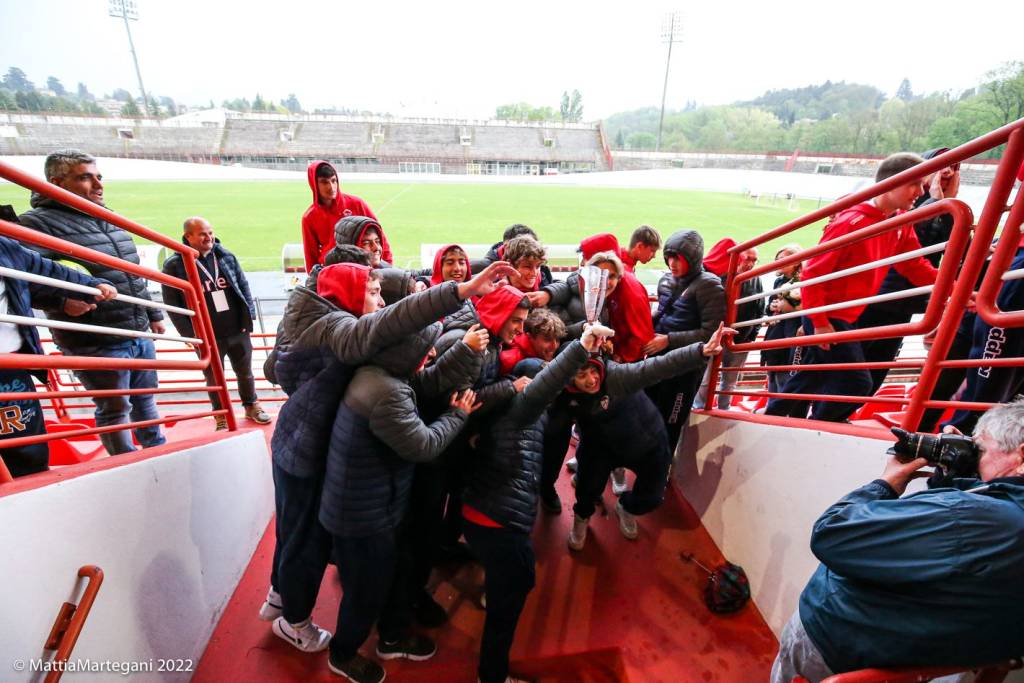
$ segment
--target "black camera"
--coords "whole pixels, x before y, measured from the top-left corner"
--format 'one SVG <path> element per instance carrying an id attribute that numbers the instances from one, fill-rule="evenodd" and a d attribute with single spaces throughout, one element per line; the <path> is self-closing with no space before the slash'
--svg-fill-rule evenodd
<path id="1" fill-rule="evenodd" d="M 902 462 L 908 462 L 923 457 L 932 465 L 942 469 L 949 477 L 968 477 L 977 476 L 978 470 L 979 451 L 972 438 L 957 434 L 943 434 L 937 435 L 921 433 L 912 433 L 894 426 L 891 431 L 897 438 L 897 442 L 887 450 L 887 454 L 893 455 Z"/>

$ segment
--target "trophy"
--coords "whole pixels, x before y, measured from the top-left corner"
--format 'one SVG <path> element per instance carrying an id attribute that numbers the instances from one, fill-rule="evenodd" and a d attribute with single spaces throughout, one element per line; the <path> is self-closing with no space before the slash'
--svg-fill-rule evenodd
<path id="1" fill-rule="evenodd" d="M 608 271 L 596 266 L 586 266 L 579 269 L 580 285 L 583 291 L 586 319 L 588 323 L 592 324 L 598 321 L 600 313 L 606 299 Z"/>

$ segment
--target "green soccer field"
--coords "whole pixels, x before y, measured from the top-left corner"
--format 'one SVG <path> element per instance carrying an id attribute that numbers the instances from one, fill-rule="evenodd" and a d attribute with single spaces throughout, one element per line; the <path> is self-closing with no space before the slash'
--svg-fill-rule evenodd
<path id="1" fill-rule="evenodd" d="M 817 208 L 817 202 L 800 202 L 798 211 L 789 211 L 783 199 L 775 206 L 757 206 L 751 198 L 735 194 L 675 190 L 516 185 L 343 182 L 343 190 L 366 200 L 380 219 L 395 253 L 396 265 L 407 267 L 419 264 L 419 244 L 426 242 L 494 243 L 507 225 L 518 222 L 533 226 L 545 243 L 576 244 L 582 237 L 599 232 L 614 232 L 624 244 L 637 224 L 649 223 L 665 236 L 682 227 L 700 230 L 707 247 L 726 235 L 740 241 L 752 237 Z M 202 182 L 107 182 L 104 193 L 110 208 L 168 236 L 180 238 L 182 221 L 190 215 L 206 216 L 225 246 L 238 256 L 246 270 L 280 270 L 282 245 L 301 242 L 300 220 L 312 197 L 306 183 L 283 181 Z M 0 204 L 12 204 L 19 214 L 29 209 L 27 191 L 5 183 L 0 186 Z M 760 255 L 763 260 L 789 239 L 771 243 Z M 807 246 L 821 234 L 817 229 L 802 231 Z"/>

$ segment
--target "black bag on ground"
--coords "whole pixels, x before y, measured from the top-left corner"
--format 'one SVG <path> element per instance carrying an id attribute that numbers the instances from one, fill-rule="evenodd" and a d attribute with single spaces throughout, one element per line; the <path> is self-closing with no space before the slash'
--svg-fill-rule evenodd
<path id="1" fill-rule="evenodd" d="M 694 558 L 692 554 L 681 553 L 680 557 L 684 561 L 691 562 L 708 574 L 708 581 L 704 591 L 704 600 L 708 608 L 713 612 L 719 614 L 733 613 L 743 608 L 750 599 L 750 591 L 749 582 L 744 570 L 736 564 L 726 561 L 714 570 L 710 570 Z"/>

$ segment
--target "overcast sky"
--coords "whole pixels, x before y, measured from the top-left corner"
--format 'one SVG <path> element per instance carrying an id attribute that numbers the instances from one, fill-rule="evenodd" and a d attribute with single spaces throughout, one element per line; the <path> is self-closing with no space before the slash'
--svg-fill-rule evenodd
<path id="1" fill-rule="evenodd" d="M 753 98 L 767 90 L 843 80 L 874 85 L 891 96 L 906 76 L 916 92 L 967 89 L 1004 61 L 1024 58 L 1020 29 L 1024 10 L 1018 0 L 927 1 L 861 0 L 857 2 L 712 0 L 698 2 L 534 0 L 417 2 L 328 0 L 270 3 L 227 0 L 138 0 L 140 20 L 131 24 L 146 90 L 190 105 L 260 94 L 278 101 L 293 91 L 306 109 L 333 106 L 411 116 L 492 117 L 497 105 L 520 101 L 557 108 L 562 91 L 580 89 L 588 121 L 633 108 L 660 105 L 667 49 L 660 39 L 663 17 L 674 9 L 682 13 L 682 42 L 673 48 L 667 107 L 680 108 L 689 100 L 713 105 Z M 0 71 L 17 65 L 40 87 L 53 74 L 71 91 L 82 80 L 97 96 L 119 87 L 138 94 L 123 21 L 108 16 L 108 0 L 0 0 Z"/>

